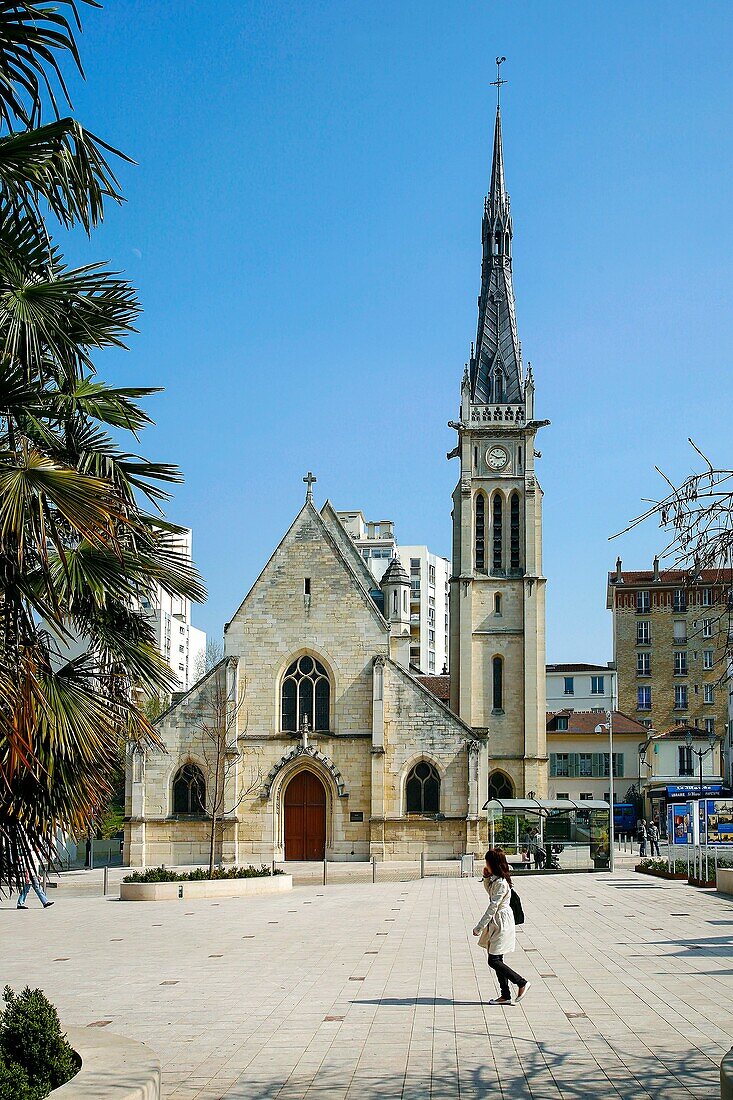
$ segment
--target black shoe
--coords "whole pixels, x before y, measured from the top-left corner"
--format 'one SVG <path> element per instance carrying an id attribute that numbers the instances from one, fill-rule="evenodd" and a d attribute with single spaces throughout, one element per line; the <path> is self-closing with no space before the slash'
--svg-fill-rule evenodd
<path id="1" fill-rule="evenodd" d="M 19 909 L 23 910 L 27 910 L 28 908 L 28 906 L 19 904 L 17 904 L 16 908 Z"/>
<path id="2" fill-rule="evenodd" d="M 43 904 L 44 909 L 49 907 L 55 904 L 55 902 L 53 901 L 48 901 Z"/>

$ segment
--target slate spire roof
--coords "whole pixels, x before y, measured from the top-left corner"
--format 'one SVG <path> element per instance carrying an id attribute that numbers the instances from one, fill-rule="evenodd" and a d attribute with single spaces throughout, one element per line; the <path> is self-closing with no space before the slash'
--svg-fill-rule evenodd
<path id="1" fill-rule="evenodd" d="M 509 197 L 506 191 L 500 107 L 497 106 L 490 186 L 485 202 L 482 226 L 482 272 L 477 337 L 470 364 L 471 400 L 481 404 L 519 403 L 524 400 L 520 349 L 517 331 L 511 264 L 512 226 Z"/>

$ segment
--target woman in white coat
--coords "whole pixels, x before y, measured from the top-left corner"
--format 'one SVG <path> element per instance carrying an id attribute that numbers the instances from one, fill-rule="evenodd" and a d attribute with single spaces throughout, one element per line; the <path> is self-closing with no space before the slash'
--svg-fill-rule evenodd
<path id="1" fill-rule="evenodd" d="M 488 907 L 473 931 L 473 936 L 480 936 L 479 945 L 486 948 L 488 955 L 488 964 L 496 973 L 500 986 L 501 996 L 490 1000 L 489 1004 L 512 1005 L 510 983 L 517 986 L 517 1002 L 523 998 L 531 983 L 511 969 L 503 960 L 503 955 L 514 951 L 516 944 L 514 918 L 510 903 L 512 881 L 508 864 L 504 853 L 498 849 L 490 849 L 485 855 L 486 865 L 483 872 L 483 885 L 489 895 L 490 902 Z"/>

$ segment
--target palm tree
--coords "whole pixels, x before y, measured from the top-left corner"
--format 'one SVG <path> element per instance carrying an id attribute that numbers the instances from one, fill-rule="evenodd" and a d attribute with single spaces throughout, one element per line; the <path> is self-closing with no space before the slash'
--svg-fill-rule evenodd
<path id="1" fill-rule="evenodd" d="M 123 346 L 140 310 L 131 284 L 98 264 L 70 270 L 52 239 L 49 226 L 83 226 L 88 234 L 100 222 L 106 201 L 122 201 L 109 160 L 117 152 L 58 110 L 59 100 L 70 105 L 59 61 L 65 53 L 82 72 L 73 31 L 79 24 L 75 0 L 0 2 L 0 494 L 0 888 L 17 885 L 34 855 L 51 855 L 52 837 L 58 829 L 77 835 L 86 831 L 96 808 L 107 798 L 121 738 L 152 742 L 156 736 L 140 702 L 141 695 L 171 691 L 175 677 L 156 649 L 152 628 L 140 609 L 158 586 L 194 601 L 206 598 L 202 582 L 179 548 L 179 528 L 163 519 L 168 484 L 182 480 L 176 467 L 148 461 L 123 449 L 122 441 L 152 423 L 139 402 L 155 389 L 110 387 L 97 377 L 92 357 L 98 349 Z M 71 661 L 65 656 L 71 640 L 80 653 Z"/>

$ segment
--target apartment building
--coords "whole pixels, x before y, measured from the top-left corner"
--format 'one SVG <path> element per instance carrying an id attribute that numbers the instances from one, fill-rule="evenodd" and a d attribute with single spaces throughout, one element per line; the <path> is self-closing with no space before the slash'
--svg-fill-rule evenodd
<path id="1" fill-rule="evenodd" d="M 546 696 L 548 712 L 570 709 L 580 711 L 605 711 L 614 708 L 616 697 L 616 671 L 611 661 L 605 665 L 584 663 L 548 664 L 546 668 Z"/>
<path id="2" fill-rule="evenodd" d="M 393 520 L 367 521 L 360 510 L 337 512 L 338 518 L 354 542 L 375 579 L 379 585 L 392 557 L 398 556 L 410 579 L 411 590 L 410 613 L 410 664 L 424 674 L 440 674 L 447 668 L 449 627 L 449 590 L 450 563 L 447 559 L 433 553 L 424 545 L 401 546 L 396 543 Z"/>
<path id="3" fill-rule="evenodd" d="M 410 578 L 410 626 L 411 630 L 410 663 L 426 674 L 440 674 L 448 670 L 449 632 L 449 593 L 450 561 L 430 552 L 427 546 L 399 546 L 398 553 L 401 561 Z"/>
<path id="4" fill-rule="evenodd" d="M 676 725 L 697 728 L 724 738 L 728 727 L 728 695 L 725 655 L 731 615 L 730 593 L 733 570 L 703 570 L 693 581 L 684 570 L 660 570 L 658 558 L 650 571 L 623 571 L 620 558 L 615 572 L 608 574 L 607 607 L 612 611 L 614 658 L 618 679 L 618 709 L 660 734 Z"/>
<path id="5" fill-rule="evenodd" d="M 177 677 L 180 691 L 188 691 L 202 674 L 206 648 L 206 633 L 191 624 L 191 604 L 189 600 L 178 597 L 173 597 L 158 585 L 152 600 L 143 600 L 142 608 L 154 628 L 158 649 Z M 192 556 L 192 529 L 186 529 L 181 537 L 181 544 L 188 558 Z"/>

